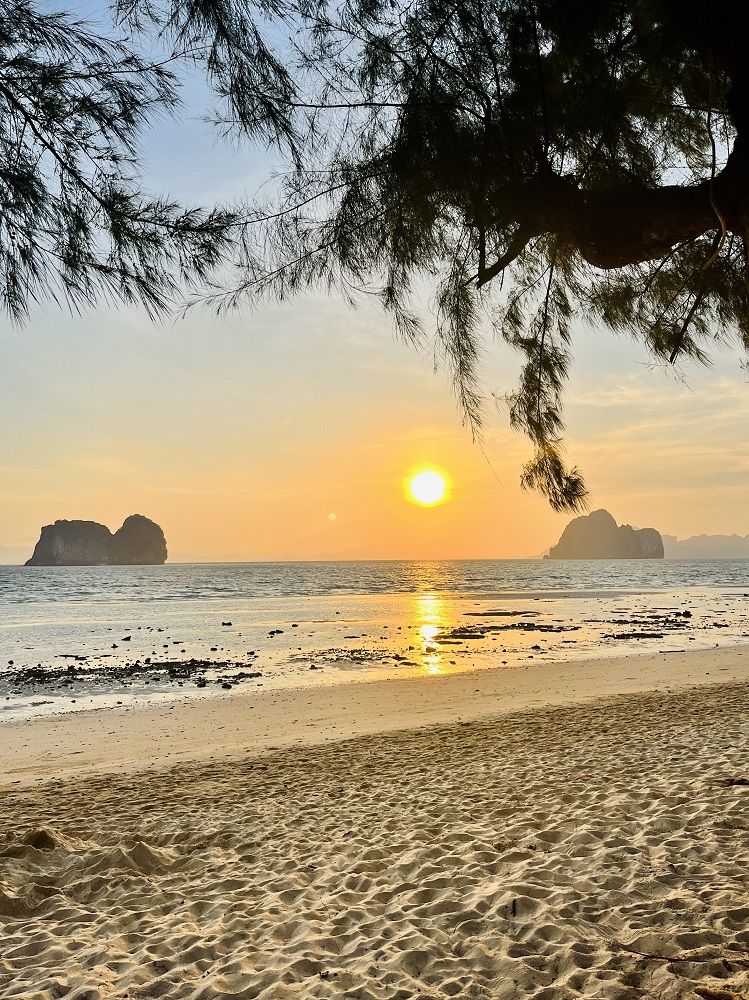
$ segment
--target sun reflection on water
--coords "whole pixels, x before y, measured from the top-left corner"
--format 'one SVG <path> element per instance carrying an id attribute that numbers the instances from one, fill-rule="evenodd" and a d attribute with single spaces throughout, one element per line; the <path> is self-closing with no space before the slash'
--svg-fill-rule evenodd
<path id="1" fill-rule="evenodd" d="M 432 593 L 419 594 L 415 599 L 414 618 L 421 645 L 421 656 L 423 667 L 426 673 L 433 675 L 445 672 L 442 657 L 442 652 L 437 636 L 447 628 L 447 620 L 445 602 L 442 598 Z"/>

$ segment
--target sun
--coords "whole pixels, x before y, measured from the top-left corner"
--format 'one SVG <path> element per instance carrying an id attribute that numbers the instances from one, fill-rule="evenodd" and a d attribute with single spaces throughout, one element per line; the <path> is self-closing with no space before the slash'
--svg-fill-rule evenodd
<path id="1" fill-rule="evenodd" d="M 448 497 L 448 483 L 446 477 L 436 469 L 425 469 L 409 477 L 406 481 L 406 494 L 411 501 L 422 506 L 434 506 L 445 501 Z"/>

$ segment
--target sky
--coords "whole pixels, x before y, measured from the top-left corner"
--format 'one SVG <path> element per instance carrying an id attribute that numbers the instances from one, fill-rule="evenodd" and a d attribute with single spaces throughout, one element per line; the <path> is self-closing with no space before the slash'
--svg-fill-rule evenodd
<path id="1" fill-rule="evenodd" d="M 353 311 L 340 301 L 317 294 L 287 305 L 220 319 L 196 309 L 183 318 L 154 325 L 141 310 L 102 306 L 80 317 L 50 304 L 35 309 L 23 329 L 0 319 L 0 410 L 4 431 L 0 439 L 0 561 L 14 563 L 29 557 L 42 526 L 60 518 L 96 520 L 115 530 L 130 513 L 141 513 L 161 524 L 172 561 L 401 558 L 521 558 L 537 556 L 557 541 L 570 516 L 554 514 L 542 497 L 520 491 L 519 475 L 532 447 L 508 428 L 506 412 L 489 403 L 483 447 L 473 443 L 461 423 L 445 371 L 435 371 L 428 348 L 420 352 L 397 342 L 388 319 L 372 304 Z M 652 367 L 643 347 L 586 325 L 581 317 L 573 348 L 575 360 L 567 398 L 567 458 L 585 472 L 593 508 L 606 507 L 618 521 L 682 537 L 702 533 L 747 534 L 749 387 L 737 353 L 718 353 L 712 368 L 688 367 L 677 373 Z M 225 148 L 198 119 L 203 110 L 197 100 L 180 123 L 163 122 L 145 138 L 149 189 L 203 202 L 254 193 L 268 174 L 266 154 Z M 426 465 L 445 471 L 451 485 L 448 501 L 428 509 L 407 501 L 403 480 Z M 513 390 L 519 359 L 488 337 L 482 384 L 489 399 Z"/>

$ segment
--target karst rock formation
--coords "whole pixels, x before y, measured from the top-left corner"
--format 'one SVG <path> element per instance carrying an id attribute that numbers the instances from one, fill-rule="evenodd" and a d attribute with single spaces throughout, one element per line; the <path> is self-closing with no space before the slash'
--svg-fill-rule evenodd
<path id="1" fill-rule="evenodd" d="M 664 547 L 660 533 L 654 528 L 635 529 L 629 525 L 618 526 L 612 515 L 604 509 L 599 509 L 586 516 L 577 517 L 566 526 L 558 543 L 549 550 L 549 559 L 648 559 L 664 557 Z"/>
<path id="2" fill-rule="evenodd" d="M 31 566 L 138 565 L 162 565 L 167 559 L 167 548 L 164 533 L 159 525 L 140 514 L 133 514 L 126 518 L 123 524 L 114 534 L 105 526 L 94 521 L 74 520 L 57 520 L 52 524 L 43 527 L 32 556 L 24 565 Z"/>

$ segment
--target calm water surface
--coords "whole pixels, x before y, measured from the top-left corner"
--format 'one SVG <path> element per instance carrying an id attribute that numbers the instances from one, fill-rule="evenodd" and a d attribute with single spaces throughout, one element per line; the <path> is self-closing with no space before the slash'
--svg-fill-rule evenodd
<path id="1" fill-rule="evenodd" d="M 443 561 L 292 562 L 274 563 L 182 564 L 158 566 L 44 567 L 0 567 L 0 604 L 73 602 L 106 603 L 188 600 L 197 601 L 226 598 L 250 598 L 393 594 L 432 591 L 452 593 L 528 593 L 539 591 L 582 593 L 597 591 L 658 592 L 709 587 L 749 588 L 749 560 L 455 560 Z"/>

